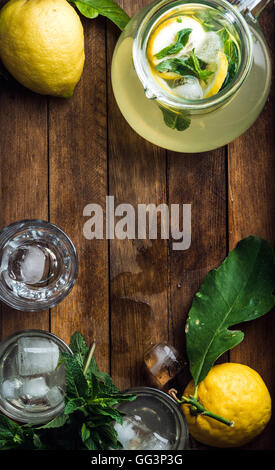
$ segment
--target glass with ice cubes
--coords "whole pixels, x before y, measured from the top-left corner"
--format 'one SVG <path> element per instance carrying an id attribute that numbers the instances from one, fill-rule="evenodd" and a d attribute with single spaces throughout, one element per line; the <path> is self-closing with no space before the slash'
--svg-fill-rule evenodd
<path id="1" fill-rule="evenodd" d="M 118 405 L 118 409 L 125 414 L 122 425 L 116 422 L 115 426 L 119 440 L 123 446 L 123 450 L 182 450 L 186 448 L 188 443 L 188 430 L 185 418 L 180 408 L 170 396 L 162 391 L 149 387 L 137 387 L 126 392 L 136 395 L 136 400 L 129 402 L 124 402 Z"/>
<path id="2" fill-rule="evenodd" d="M 11 224 L 0 231 L 0 300 L 12 307 L 19 310 L 37 311 L 53 307 L 67 296 L 75 283 L 78 272 L 78 262 L 77 255 L 74 245 L 65 233 L 55 225 L 41 220 L 24 220 Z"/>
<path id="3" fill-rule="evenodd" d="M 40 330 L 27 330 L 15 334 L 9 337 L 0 344 L 0 411 L 16 421 L 36 424 L 49 421 L 62 412 L 64 407 L 65 383 L 65 367 L 61 360 L 61 352 L 71 352 L 70 348 L 59 338 L 51 333 Z"/>

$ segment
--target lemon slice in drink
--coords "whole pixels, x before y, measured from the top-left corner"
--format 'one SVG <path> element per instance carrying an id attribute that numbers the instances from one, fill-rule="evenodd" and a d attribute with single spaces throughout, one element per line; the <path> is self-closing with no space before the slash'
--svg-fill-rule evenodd
<path id="1" fill-rule="evenodd" d="M 158 59 L 156 56 L 161 50 L 174 44 L 177 39 L 178 32 L 186 28 L 192 29 L 186 46 L 178 53 L 174 55 L 170 55 L 167 57 L 181 57 L 191 52 L 193 48 L 198 48 L 203 43 L 205 36 L 205 32 L 201 24 L 194 19 L 186 16 L 175 16 L 177 17 L 169 18 L 158 25 L 150 36 L 147 47 L 147 57 L 154 73 L 159 75 L 164 79 L 175 79 L 181 76 L 172 72 L 164 72 L 160 73 L 155 70 L 155 66 L 164 59 Z"/>
<path id="2" fill-rule="evenodd" d="M 204 98 L 208 98 L 218 93 L 222 86 L 226 77 L 228 70 L 228 61 L 226 56 L 223 51 L 219 51 L 217 61 L 214 63 L 207 66 L 207 70 L 214 72 L 209 78 L 203 91 Z"/>

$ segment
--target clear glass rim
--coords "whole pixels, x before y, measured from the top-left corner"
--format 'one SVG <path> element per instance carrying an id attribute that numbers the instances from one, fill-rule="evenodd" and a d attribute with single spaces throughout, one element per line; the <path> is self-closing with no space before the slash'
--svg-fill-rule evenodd
<path id="1" fill-rule="evenodd" d="M 56 225 L 50 222 L 39 219 L 22 219 L 22 220 L 14 222 L 0 230 L 0 250 L 10 237 L 20 231 L 32 227 L 39 228 L 37 227 L 48 228 L 57 232 L 63 240 L 67 242 L 72 256 L 72 274 L 68 283 L 58 294 L 54 299 L 47 299 L 43 301 L 36 302 L 31 300 L 25 299 L 15 298 L 12 294 L 7 291 L 0 292 L 0 301 L 12 308 L 16 310 L 34 312 L 52 308 L 59 304 L 71 291 L 75 284 L 78 276 L 78 271 L 79 267 L 77 251 L 73 243 L 66 233 Z M 5 295 L 6 292 L 9 295 Z"/>
<path id="2" fill-rule="evenodd" d="M 149 88 L 151 96 L 165 106 L 194 112 L 202 110 L 206 111 L 212 108 L 220 106 L 230 99 L 237 91 L 247 76 L 252 64 L 253 39 L 248 25 L 245 19 L 235 6 L 230 3 L 226 0 L 204 0 L 200 1 L 184 0 L 163 0 L 153 3 L 141 21 L 135 35 L 133 45 L 133 59 L 135 68 L 138 76 L 145 90 Z M 172 95 L 159 86 L 152 76 L 145 52 L 148 37 L 154 25 L 168 10 L 187 4 L 209 6 L 213 8 L 222 8 L 230 12 L 233 16 L 242 32 L 240 38 L 245 55 L 242 55 L 238 73 L 233 81 L 223 90 L 212 97 L 198 100 L 189 100 Z"/>
<path id="3" fill-rule="evenodd" d="M 22 412 L 17 408 L 14 407 L 0 396 L 0 411 L 5 415 L 12 419 L 22 423 L 41 424 L 49 421 L 64 411 L 64 401 L 62 402 L 54 408 L 39 412 Z M 13 333 L 0 342 L 0 362 L 8 347 L 14 343 L 19 338 L 25 336 L 37 336 L 49 338 L 58 344 L 61 350 L 65 351 L 73 355 L 72 351 L 65 341 L 51 332 L 39 329 L 27 329 L 25 330 L 21 330 Z"/>

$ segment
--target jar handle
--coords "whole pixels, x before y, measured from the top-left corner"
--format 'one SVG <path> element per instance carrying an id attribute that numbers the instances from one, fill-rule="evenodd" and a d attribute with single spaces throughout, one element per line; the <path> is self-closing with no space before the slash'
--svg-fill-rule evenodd
<path id="1" fill-rule="evenodd" d="M 248 14 L 252 15 L 256 20 L 260 14 L 267 5 L 269 4 L 270 0 L 233 0 L 231 3 L 239 9 L 239 11 L 245 15 Z"/>

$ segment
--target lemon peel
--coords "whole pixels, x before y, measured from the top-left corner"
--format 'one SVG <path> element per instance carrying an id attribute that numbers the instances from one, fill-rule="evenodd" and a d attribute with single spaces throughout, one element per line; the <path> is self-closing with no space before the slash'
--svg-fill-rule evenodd
<path id="1" fill-rule="evenodd" d="M 206 84 L 206 88 L 204 90 L 204 98 L 208 98 L 218 93 L 220 90 L 225 80 L 228 70 L 228 61 L 226 56 L 223 51 L 219 51 L 217 60 L 215 63 L 208 66 L 207 70 L 214 72 L 210 77 Z"/>

